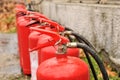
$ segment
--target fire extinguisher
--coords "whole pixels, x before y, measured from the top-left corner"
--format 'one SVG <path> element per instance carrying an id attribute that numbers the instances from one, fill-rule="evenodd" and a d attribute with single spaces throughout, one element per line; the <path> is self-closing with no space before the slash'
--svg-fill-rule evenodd
<path id="1" fill-rule="evenodd" d="M 29 22 L 29 20 L 27 20 L 23 17 L 26 15 L 27 10 L 26 10 L 24 5 L 17 5 L 16 8 L 16 21 L 17 27 L 18 41 L 19 48 L 20 62 L 21 68 L 24 74 L 30 74 L 30 68 L 29 63 L 30 65 L 28 50 L 27 46 L 28 47 L 27 43 L 25 42 L 29 41 L 25 39 L 27 34 L 25 36 L 24 33 L 29 33 L 29 31 L 25 29 L 25 24 Z"/>
<path id="2" fill-rule="evenodd" d="M 30 51 L 30 55 L 31 69 L 31 77 L 32 75 L 31 80 L 36 80 L 36 71 L 38 67 L 39 61 L 38 63 L 39 59 L 38 55 L 39 55 L 37 50 L 33 50 L 35 51 Z M 42 34 L 39 32 L 31 30 L 31 32 L 29 36 L 29 48 L 30 50 L 37 46 L 37 45 L 39 38 L 42 42 L 42 39 L 47 38 L 51 38 L 49 36 Z M 45 25 L 44 28 L 46 27 Z M 41 28 L 40 26 L 39 28 Z M 43 26 L 42 27 L 43 29 Z M 48 26 L 47 25 L 47 27 L 48 27 Z"/>
<path id="3" fill-rule="evenodd" d="M 35 48 L 34 47 L 38 46 L 37 45 L 38 39 L 42 39 L 43 37 L 43 39 L 48 37 L 44 34 L 42 34 L 41 33 L 31 29 L 31 32 L 29 36 L 29 42 L 30 46 L 29 44 L 31 50 Z M 65 28 L 58 29 L 62 26 L 51 26 L 52 23 L 42 22 L 38 22 L 41 24 L 38 26 L 39 25 L 35 26 L 37 29 L 44 29 L 49 31 L 53 31 L 57 33 L 58 33 L 58 32 L 63 30 Z M 30 23 L 26 26 L 30 26 L 37 23 L 37 20 L 36 22 Z M 43 23 L 44 25 L 42 25 Z M 40 36 L 42 35 L 42 37 Z M 41 19 L 42 21 L 42 18 Z M 47 21 L 48 21 L 48 20 L 47 19 Z M 49 20 L 49 22 L 50 22 L 50 21 Z M 51 20 L 51 22 L 52 22 L 52 21 Z M 45 23 L 46 24 L 44 24 L 44 23 Z M 62 30 L 61 30 L 61 29 L 62 29 Z"/>
<path id="4" fill-rule="evenodd" d="M 67 53 L 65 51 L 66 48 L 60 44 L 64 44 L 68 42 L 68 40 L 57 34 L 52 32 L 46 32 L 41 30 L 41 34 L 42 33 L 46 34 L 45 33 L 53 37 L 54 39 L 49 42 L 49 45 L 48 43 L 44 43 L 40 45 L 44 45 L 39 47 L 42 48 L 47 46 L 51 46 L 52 43 L 52 45 L 54 44 L 60 40 L 61 39 L 60 43 L 59 41 L 60 47 L 58 47 L 58 54 L 57 52 L 56 57 L 52 58 L 49 59 L 41 63 L 38 69 L 37 74 L 37 80 L 89 80 L 89 69 L 86 63 L 78 58 L 77 57 L 73 57 L 67 56 Z M 64 54 L 65 52 L 66 54 Z"/>
<path id="5" fill-rule="evenodd" d="M 44 18 L 44 20 L 47 19 L 49 18 L 47 18 L 43 15 L 37 12 L 33 12 L 29 11 L 26 10 L 25 6 L 20 4 L 21 5 L 18 4 L 16 8 L 16 13 L 17 11 L 16 16 L 17 29 L 18 37 L 19 50 L 20 58 L 20 62 L 21 68 L 23 72 L 23 73 L 28 75 L 31 74 L 30 67 L 30 59 L 28 47 L 28 37 L 30 33 L 29 27 L 36 27 L 36 25 L 39 25 L 39 22 L 35 20 L 34 19 L 36 18 L 31 18 L 27 16 L 33 16 L 38 18 L 39 16 L 39 19 Z"/>
<path id="6" fill-rule="evenodd" d="M 23 72 L 23 73 L 28 75 L 31 74 L 30 67 L 30 59 L 28 47 L 28 37 L 30 33 L 29 26 L 30 27 L 31 26 L 31 27 L 35 27 L 35 26 L 40 24 L 37 22 L 35 22 L 37 21 L 31 18 L 26 17 L 32 15 L 40 16 L 38 17 L 41 18 L 39 17 L 43 18 L 47 19 L 48 18 L 44 18 L 46 17 L 42 15 L 37 13 L 38 12 L 33 12 L 35 13 L 26 10 L 25 6 L 20 4 L 19 3 L 16 7 L 16 22 L 17 26 L 18 40 L 19 49 L 20 61 L 21 68 Z M 30 23 L 31 25 L 29 25 Z M 28 25 L 29 27 L 27 27 Z"/>
<path id="7" fill-rule="evenodd" d="M 43 54 L 44 56 L 40 57 L 42 58 L 47 56 L 51 56 L 51 52 L 53 52 L 52 55 L 53 58 L 55 56 L 55 52 L 54 51 L 57 51 L 53 49 L 50 47 L 43 48 L 43 50 L 45 50 L 45 51 L 43 51 L 43 53 L 39 53 L 39 54 Z M 36 28 L 31 28 L 37 31 L 40 31 L 41 33 L 49 33 L 48 35 L 50 35 L 50 32 L 44 30 L 41 30 Z M 40 46 L 42 47 L 42 44 L 41 43 L 39 47 L 40 48 Z M 71 49 L 72 51 L 76 51 L 74 49 Z M 69 51 L 67 53 L 68 53 L 67 55 L 71 53 Z M 43 43 L 45 41 L 43 37 Z M 48 52 L 45 52 L 45 51 L 48 51 Z M 45 45 L 43 45 L 44 47 Z M 40 40 L 42 42 L 41 40 Z M 46 41 L 47 42 L 47 41 Z M 47 45 L 47 44 L 46 44 Z M 42 50 L 42 49 L 41 50 Z M 50 51 L 49 50 L 50 50 Z M 53 51 L 52 51 L 53 50 Z M 45 54 L 45 55 L 44 54 Z M 47 58 L 48 59 L 48 58 Z"/>
<path id="8" fill-rule="evenodd" d="M 65 29 L 63 28 L 61 28 L 58 26 L 56 27 L 57 26 L 52 26 L 50 25 L 54 23 L 53 22 L 49 20 L 48 19 L 43 17 L 43 15 L 41 18 L 41 15 L 37 13 L 37 15 L 30 15 L 25 17 L 27 18 L 31 18 L 35 20 L 37 18 L 39 18 L 39 22 L 37 19 L 36 22 L 32 22 L 32 21 L 28 23 L 27 27 L 28 25 L 28 27 L 34 24 L 38 23 L 41 25 L 35 27 L 37 27 L 43 29 L 50 30 L 58 32 L 58 30 L 58 29 L 57 28 L 59 28 L 60 28 L 60 29 L 59 30 L 61 29 Z M 30 30 L 32 31 L 31 32 L 29 36 L 29 46 L 30 50 L 31 50 L 35 47 L 37 46 L 38 39 L 42 40 L 42 39 L 46 38 L 50 38 L 48 36 L 35 31 Z M 36 76 L 35 78 L 36 74 L 35 75 L 38 64 L 38 60 L 39 62 L 38 57 L 38 51 L 35 50 L 35 51 L 30 51 L 30 55 L 31 69 L 31 73 L 32 77 L 31 78 L 32 80 L 36 80 Z"/>
<path id="9" fill-rule="evenodd" d="M 43 35 L 39 38 L 39 40 L 38 40 L 38 47 L 36 47 L 36 49 L 39 49 L 38 51 L 39 51 L 39 54 L 38 54 L 40 59 L 41 59 L 39 60 L 40 62 L 39 62 L 39 65 L 42 62 L 46 60 L 55 56 L 56 50 L 58 47 L 57 45 L 55 46 L 53 45 L 44 48 L 45 48 L 39 49 L 40 47 L 39 46 L 41 46 L 41 44 L 43 44 L 44 42 L 48 42 L 48 44 L 51 39 L 53 38 L 49 37 L 48 35 L 50 35 L 50 33 L 48 35 L 44 34 L 44 32 L 49 32 L 47 30 L 38 29 L 38 28 L 32 28 L 33 29 L 33 31 L 39 31 L 40 33 L 42 32 L 43 33 Z M 79 57 L 79 49 L 78 48 L 68 48 L 67 51 L 68 54 L 67 55 L 69 55 L 69 56 L 75 56 L 75 57 Z M 35 50 L 35 48 L 32 49 Z M 43 32 L 43 31 L 45 31 Z M 46 37 L 44 38 L 44 37 Z M 48 38 L 47 38 L 48 37 Z M 68 41 L 69 42 L 69 41 Z"/>
<path id="10" fill-rule="evenodd" d="M 76 59 L 78 58 L 74 59 L 74 57 L 69 58 L 71 57 L 65 55 L 63 52 L 59 52 L 56 57 L 49 59 L 41 63 L 38 69 L 37 74 L 37 80 L 89 80 L 89 74 L 88 67 L 85 67 L 86 64 L 82 63 L 82 62 L 79 58 L 77 62 Z M 95 51 L 86 45 L 82 43 L 66 43 L 67 48 L 68 47 L 76 47 L 81 48 L 89 53 L 90 53 L 90 55 L 94 58 L 98 65 L 102 73 L 103 77 L 104 80 L 109 80 L 108 76 L 103 64 L 99 58 L 96 54 Z M 60 50 L 58 51 L 62 51 L 64 47 L 60 47 Z M 58 37 L 58 41 L 59 40 L 58 36 L 57 38 L 55 40 L 56 42 Z M 42 47 L 40 48 L 45 47 L 45 45 L 43 46 L 40 46 Z M 55 37 L 59 35 L 54 35 L 54 37 Z M 65 43 L 63 43 L 64 44 L 65 46 Z M 47 46 L 49 45 L 46 45 L 46 47 Z M 55 41 L 54 43 L 56 43 Z M 53 42 L 52 43 L 53 45 Z M 80 63 L 82 64 L 79 64 Z M 77 65 L 79 66 L 76 66 Z M 73 68 L 70 68 L 71 67 Z M 83 68 L 80 68 L 81 67 Z"/>
<path id="11" fill-rule="evenodd" d="M 37 41 L 40 46 L 42 46 L 40 45 L 46 41 L 47 43 L 49 39 L 50 40 L 52 38 L 47 35 L 40 32 L 38 33 L 39 32 L 34 29 L 37 29 L 37 30 L 40 29 L 45 32 L 46 30 L 46 32 L 51 31 L 58 33 L 58 31 L 63 31 L 59 29 L 63 29 L 64 28 L 57 29 L 60 27 L 58 26 L 52 26 L 52 27 L 49 25 L 45 26 L 41 26 L 36 28 L 37 27 L 34 28 L 30 28 L 34 30 L 30 30 L 32 31 L 29 36 L 29 44 L 31 52 L 30 51 L 31 66 L 32 76 L 32 80 L 36 80 L 36 76 L 35 78 L 36 75 L 35 75 L 38 65 L 39 64 L 43 61 L 45 61 L 47 59 L 54 57 L 55 55 L 56 50 L 55 47 L 54 48 L 52 44 L 50 47 L 47 47 L 41 50 L 41 48 L 39 51 L 38 53 L 37 47 L 35 50 L 34 46 L 35 48 L 37 44 L 36 45 Z M 79 49 L 77 48 L 72 48 L 67 50 L 68 52 L 66 53 L 70 53 L 67 55 L 74 56 L 78 57 L 79 55 Z M 56 28 L 53 27 L 58 27 Z M 51 22 L 50 20 L 49 22 Z M 41 28 L 42 27 L 42 30 Z M 38 47 L 39 49 L 39 46 Z M 57 49 L 57 46 L 56 47 Z"/>

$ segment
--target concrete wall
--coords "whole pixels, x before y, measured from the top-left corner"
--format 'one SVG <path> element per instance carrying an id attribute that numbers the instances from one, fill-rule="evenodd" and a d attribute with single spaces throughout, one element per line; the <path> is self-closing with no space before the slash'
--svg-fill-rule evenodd
<path id="1" fill-rule="evenodd" d="M 120 6 L 110 5 L 105 5 L 89 4 L 71 3 L 55 3 L 47 1 L 42 3 L 42 10 L 43 14 L 50 18 L 59 22 L 63 25 L 71 28 L 77 32 L 84 36 L 96 47 L 98 51 L 105 49 L 105 50 L 108 54 L 112 62 L 118 65 L 120 65 L 120 30 Z"/>

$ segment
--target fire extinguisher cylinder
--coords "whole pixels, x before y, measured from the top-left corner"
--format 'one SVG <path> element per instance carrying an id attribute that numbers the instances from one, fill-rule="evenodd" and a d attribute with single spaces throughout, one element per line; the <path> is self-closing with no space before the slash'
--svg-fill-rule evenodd
<path id="1" fill-rule="evenodd" d="M 66 46 L 59 46 L 58 51 L 56 54 L 56 57 L 51 58 L 41 63 L 39 67 L 38 66 L 37 75 L 37 80 L 90 80 L 90 77 L 88 65 L 82 60 L 76 57 L 66 56 L 68 55 L 64 53 L 67 51 L 65 51 L 66 48 L 64 47 Z M 64 48 L 65 48 L 64 50 L 63 48 Z"/>

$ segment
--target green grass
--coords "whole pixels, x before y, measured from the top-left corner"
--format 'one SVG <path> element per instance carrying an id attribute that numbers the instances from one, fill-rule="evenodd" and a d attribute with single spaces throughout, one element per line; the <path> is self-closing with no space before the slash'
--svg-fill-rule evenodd
<path id="1" fill-rule="evenodd" d="M 97 64 L 93 58 L 91 57 L 90 57 L 92 62 L 97 74 L 98 75 L 102 74 L 101 73 Z M 114 76 L 114 77 L 109 76 L 109 80 L 120 80 L 120 78 L 118 76 Z M 94 80 L 94 79 L 93 75 L 90 69 L 90 80 Z M 86 58 L 82 58 L 87 64 L 88 64 L 87 59 Z M 103 78 L 99 76 L 98 77 L 98 80 L 103 80 Z"/>

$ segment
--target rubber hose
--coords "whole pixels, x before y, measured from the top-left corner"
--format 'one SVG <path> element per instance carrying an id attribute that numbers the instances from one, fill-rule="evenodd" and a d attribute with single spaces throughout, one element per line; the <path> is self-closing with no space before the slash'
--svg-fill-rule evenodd
<path id="1" fill-rule="evenodd" d="M 102 74 L 104 80 L 109 80 L 108 75 L 102 62 L 98 56 L 97 55 L 95 51 L 88 46 L 82 43 L 77 43 L 77 47 L 80 48 L 81 48 L 85 51 L 87 52 L 94 58 L 98 65 Z"/>
<path id="2" fill-rule="evenodd" d="M 84 43 L 83 42 L 93 49 L 96 53 L 97 52 L 90 42 L 82 36 L 77 34 L 78 33 L 73 32 L 72 33 L 80 43 Z M 91 69 L 95 80 L 98 80 L 96 73 L 90 58 L 87 52 L 84 50 L 86 56 Z M 67 27 L 65 27 L 65 30 L 73 31 L 73 30 Z"/>
<path id="3" fill-rule="evenodd" d="M 97 53 L 97 52 L 91 43 L 85 38 L 81 35 L 77 33 L 73 32 L 72 31 L 72 35 L 73 35 L 79 40 L 80 39 L 82 41 L 91 48 Z"/>
<path id="4" fill-rule="evenodd" d="M 65 27 L 65 30 L 72 31 L 73 31 L 73 30 L 67 27 Z"/>
<path id="5" fill-rule="evenodd" d="M 67 36 L 70 41 L 71 42 L 72 42 L 72 38 L 69 36 Z"/>
<path id="6" fill-rule="evenodd" d="M 93 46 L 88 40 L 78 33 L 75 32 L 71 29 L 67 27 L 65 27 L 65 30 L 72 31 L 72 35 L 74 35 L 78 41 L 82 40 L 80 41 L 83 42 L 90 47 L 96 52 L 97 52 Z"/>
<path id="7" fill-rule="evenodd" d="M 85 50 L 84 52 L 85 54 L 90 67 L 93 75 L 94 76 L 94 80 L 98 80 L 96 73 L 91 60 L 89 55 Z M 76 38 L 79 42 L 80 43 L 85 43 L 80 39 L 78 38 L 80 37 L 76 37 Z M 73 39 L 69 38 L 69 34 L 68 37 L 70 41 L 71 42 L 73 41 L 71 40 Z M 89 45 L 88 44 L 88 46 L 89 46 Z"/>
<path id="8" fill-rule="evenodd" d="M 90 58 L 89 54 L 84 50 L 84 52 L 85 54 L 90 67 L 93 75 L 94 76 L 94 80 L 98 80 L 94 67 Z M 78 41 L 81 43 L 83 43 L 83 41 L 81 41 L 78 37 Z"/>
<path id="9" fill-rule="evenodd" d="M 92 72 L 93 76 L 94 76 L 94 80 L 98 80 L 98 78 L 96 74 L 96 72 L 92 63 L 89 55 L 85 50 L 84 52 L 85 54 L 87 59 Z"/>

